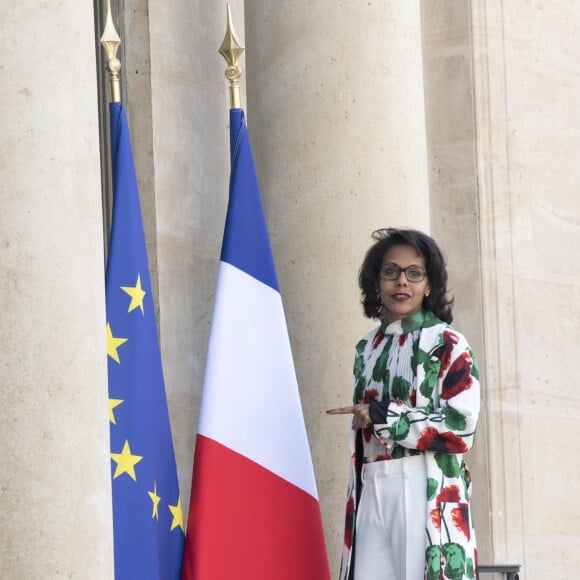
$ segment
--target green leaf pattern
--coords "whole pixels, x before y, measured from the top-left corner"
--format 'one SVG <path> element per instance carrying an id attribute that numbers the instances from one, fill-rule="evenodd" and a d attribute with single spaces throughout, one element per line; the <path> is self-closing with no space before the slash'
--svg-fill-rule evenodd
<path id="1" fill-rule="evenodd" d="M 434 390 L 437 381 L 440 368 L 440 361 L 428 359 L 423 366 L 425 373 L 424 378 L 420 386 L 420 392 L 425 398 L 430 399 Z"/>
<path id="2" fill-rule="evenodd" d="M 427 548 L 426 553 L 426 580 L 440 580 L 441 558 L 442 552 L 440 546 L 436 545 L 432 545 Z"/>
<path id="3" fill-rule="evenodd" d="M 367 380 L 364 376 L 364 358 L 363 353 L 369 340 L 363 339 L 356 344 L 356 353 L 353 371 L 354 381 L 355 386 L 353 400 L 355 404 L 360 400 L 362 400 L 363 394 L 367 384 Z"/>
<path id="4" fill-rule="evenodd" d="M 479 366 L 476 358 L 470 348 L 467 348 L 468 352 L 472 359 L 472 364 L 471 373 L 473 377 L 477 380 L 479 380 Z"/>
<path id="5" fill-rule="evenodd" d="M 436 494 L 439 485 L 438 481 L 433 478 L 429 477 L 427 480 L 427 498 L 429 501 L 433 500 Z"/>
<path id="6" fill-rule="evenodd" d="M 397 376 L 393 379 L 393 383 L 391 389 L 392 398 L 402 401 L 408 401 L 411 391 L 411 383 L 403 377 Z"/>
<path id="7" fill-rule="evenodd" d="M 441 453 L 435 453 L 434 456 L 436 462 L 442 472 L 444 476 L 451 478 L 456 478 L 459 476 L 460 472 L 459 462 L 458 461 L 456 455 L 447 454 Z"/>
<path id="8" fill-rule="evenodd" d="M 442 548 L 443 556 L 445 561 L 444 574 L 450 580 L 463 580 L 465 569 L 465 549 L 457 543 L 450 542 L 443 545 Z"/>
<path id="9" fill-rule="evenodd" d="M 453 431 L 460 431 L 465 430 L 466 426 L 466 417 L 461 413 L 450 406 L 446 406 L 442 411 L 442 415 L 444 416 L 444 424 L 448 427 Z"/>
<path id="10" fill-rule="evenodd" d="M 466 575 L 470 580 L 474 578 L 475 574 L 473 559 L 471 558 L 467 558 L 466 562 L 465 571 Z"/>
<path id="11" fill-rule="evenodd" d="M 372 375 L 372 380 L 383 384 L 385 377 L 387 369 L 387 364 L 389 351 L 388 348 L 384 348 L 377 360 L 373 368 Z"/>
<path id="12" fill-rule="evenodd" d="M 401 415 L 389 428 L 390 438 L 396 441 L 404 439 L 408 434 L 410 430 L 410 424 L 407 415 Z"/>

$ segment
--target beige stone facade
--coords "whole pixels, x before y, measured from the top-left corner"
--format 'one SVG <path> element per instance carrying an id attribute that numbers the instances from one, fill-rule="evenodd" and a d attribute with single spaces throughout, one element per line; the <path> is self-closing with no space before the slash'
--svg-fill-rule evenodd
<path id="1" fill-rule="evenodd" d="M 337 573 L 342 532 L 347 466 L 347 420 L 326 417 L 323 410 L 349 401 L 354 342 L 370 327 L 358 303 L 357 271 L 373 229 L 393 225 L 430 231 L 446 251 L 455 303 L 455 324 L 469 339 L 482 364 L 483 412 L 477 443 L 470 455 L 475 487 L 474 509 L 482 562 L 520 563 L 526 580 L 574 579 L 580 566 L 580 461 L 575 453 L 580 399 L 574 367 L 580 336 L 580 203 L 577 198 L 580 184 L 580 9 L 574 0 L 390 0 L 364 2 L 236 0 L 231 3 L 238 32 L 246 46 L 243 98 L 286 312 L 319 491 L 331 569 Z M 0 577 L 5 578 L 112 578 L 112 528 L 110 511 L 104 297 L 104 253 L 93 8 L 80 2 L 52 3 L 26 0 L 0 3 L 0 175 L 1 435 L 0 472 Z M 158 322 L 182 496 L 187 509 L 197 417 L 227 197 L 229 164 L 227 87 L 218 50 L 225 30 L 225 2 L 126 0 L 119 5 L 123 16 L 125 88 L 158 309 Z"/>

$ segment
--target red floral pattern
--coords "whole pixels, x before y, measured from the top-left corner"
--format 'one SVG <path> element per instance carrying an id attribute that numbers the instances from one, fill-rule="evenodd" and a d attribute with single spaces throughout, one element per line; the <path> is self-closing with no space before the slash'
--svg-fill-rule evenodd
<path id="1" fill-rule="evenodd" d="M 432 522 L 436 529 L 440 531 L 441 529 L 441 513 L 439 508 L 435 508 L 430 511 L 430 518 Z"/>
<path id="2" fill-rule="evenodd" d="M 458 530 L 469 540 L 470 536 L 469 509 L 468 504 L 464 503 L 460 503 L 457 507 L 453 508 L 451 512 L 452 518 L 453 523 Z"/>
<path id="3" fill-rule="evenodd" d="M 363 399 L 363 403 L 366 404 L 370 404 L 371 402 L 379 400 L 379 391 L 376 389 L 369 389 L 364 392 Z"/>
<path id="4" fill-rule="evenodd" d="M 354 527 L 354 497 L 352 497 L 348 500 L 346 508 L 345 528 L 344 543 L 350 550 L 352 546 L 352 539 Z"/>
<path id="5" fill-rule="evenodd" d="M 372 344 L 372 349 L 375 350 L 379 345 L 381 343 L 385 336 L 384 332 L 380 331 L 376 334 Z"/>
<path id="6" fill-rule="evenodd" d="M 463 352 L 452 364 L 443 382 L 442 388 L 441 399 L 448 400 L 456 396 L 465 390 L 469 389 L 473 383 L 473 379 L 471 375 L 472 360 L 468 352 Z"/>
<path id="7" fill-rule="evenodd" d="M 459 437 L 450 431 L 440 432 L 434 427 L 429 427 L 422 430 L 417 445 L 418 451 L 433 451 L 441 453 L 463 453 L 469 450 L 466 443 Z"/>
<path id="8" fill-rule="evenodd" d="M 454 333 L 449 331 L 445 331 L 442 336 L 443 346 L 436 350 L 434 354 L 440 361 L 441 365 L 440 367 L 439 378 L 442 377 L 449 367 L 451 360 L 454 346 L 458 344 L 458 336 Z"/>
<path id="9" fill-rule="evenodd" d="M 436 498 L 437 504 L 443 503 L 450 502 L 456 503 L 460 501 L 460 491 L 458 485 L 451 485 L 443 488 Z"/>

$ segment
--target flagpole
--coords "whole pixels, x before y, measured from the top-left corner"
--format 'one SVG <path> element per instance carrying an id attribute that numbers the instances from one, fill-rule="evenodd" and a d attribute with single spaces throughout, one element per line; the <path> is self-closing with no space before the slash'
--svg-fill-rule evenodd
<path id="1" fill-rule="evenodd" d="M 218 52 L 222 55 L 228 65 L 225 71 L 225 77 L 229 80 L 230 84 L 229 90 L 230 94 L 230 108 L 235 109 L 241 108 L 240 93 L 240 86 L 239 81 L 242 75 L 242 69 L 237 65 L 245 49 L 240 43 L 233 26 L 230 4 L 228 2 L 227 7 L 227 27 L 225 36 Z"/>
<path id="2" fill-rule="evenodd" d="M 116 580 L 143 578 L 154 580 L 180 580 L 185 530 L 164 380 L 139 194 L 128 123 L 121 97 L 120 77 L 121 63 L 116 54 L 121 41 L 113 24 L 110 0 L 107 0 L 107 16 L 101 43 L 106 53 L 106 68 L 110 76 L 109 130 L 112 168 L 113 203 L 105 282 L 110 438 L 110 449 L 112 490 L 114 566 Z"/>
<path id="3" fill-rule="evenodd" d="M 106 68 L 109 74 L 111 98 L 111 102 L 116 103 L 121 103 L 121 95 L 120 78 L 119 74 L 121 69 L 121 63 L 117 56 L 117 51 L 120 44 L 121 40 L 115 28 L 112 18 L 110 0 L 107 0 L 107 11 L 105 27 L 101 37 L 100 42 L 104 49 L 107 57 Z"/>

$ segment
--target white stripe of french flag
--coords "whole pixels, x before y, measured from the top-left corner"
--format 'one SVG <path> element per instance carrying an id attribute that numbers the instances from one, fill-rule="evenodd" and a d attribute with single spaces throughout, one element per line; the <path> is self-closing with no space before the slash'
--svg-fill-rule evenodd
<path id="1" fill-rule="evenodd" d="M 330 578 L 316 486 L 286 324 L 267 232 L 244 116 L 241 109 L 231 109 L 230 114 L 232 165 L 229 201 L 210 338 L 196 443 L 189 517 L 182 576 L 182 580 L 218 580 L 234 578 L 241 580 L 326 580 Z"/>

